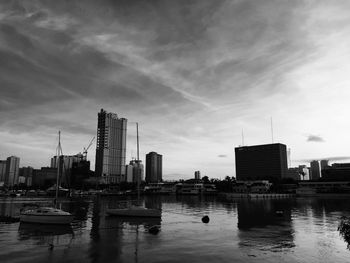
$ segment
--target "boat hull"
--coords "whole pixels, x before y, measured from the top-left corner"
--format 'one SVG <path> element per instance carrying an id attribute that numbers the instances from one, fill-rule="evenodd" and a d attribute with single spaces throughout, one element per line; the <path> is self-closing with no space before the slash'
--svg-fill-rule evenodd
<path id="1" fill-rule="evenodd" d="M 133 217 L 161 217 L 161 211 L 156 209 L 107 209 L 106 212 L 109 215 L 114 216 Z"/>
<path id="2" fill-rule="evenodd" d="M 73 215 L 45 215 L 25 214 L 21 214 L 20 216 L 20 220 L 21 222 L 30 223 L 49 224 L 61 224 L 65 225 L 69 224 L 73 221 L 74 217 Z"/>

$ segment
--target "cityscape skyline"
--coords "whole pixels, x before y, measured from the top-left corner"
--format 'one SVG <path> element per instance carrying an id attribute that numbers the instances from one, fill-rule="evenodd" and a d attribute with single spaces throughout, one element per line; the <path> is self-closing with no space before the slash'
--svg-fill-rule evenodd
<path id="1" fill-rule="evenodd" d="M 71 2 L 13 1 L 0 3 L 0 93 L 0 160 L 13 155 L 21 158 L 21 166 L 47 167 L 57 145 L 56 131 L 61 130 L 64 155 L 72 155 L 82 152 L 96 132 L 96 114 L 101 107 L 140 124 L 140 148 L 143 164 L 146 153 L 156 151 L 163 155 L 163 179 L 191 178 L 194 171 L 199 170 L 203 176 L 222 177 L 235 175 L 235 163 L 234 148 L 242 144 L 242 129 L 244 134 L 244 145 L 250 146 L 271 143 L 271 116 L 273 120 L 273 142 L 286 144 L 291 150 L 292 166 L 324 159 L 334 162 L 346 161 L 350 158 L 347 116 L 350 81 L 347 77 L 350 65 L 347 58 L 350 53 L 350 16 L 347 11 L 350 6 L 349 2 L 303 1 L 208 1 L 136 1 L 132 3 L 103 1 Z M 136 135 L 129 132 L 127 140 L 126 160 L 135 156 Z M 93 169 L 95 165 L 94 144 L 87 155 Z"/>

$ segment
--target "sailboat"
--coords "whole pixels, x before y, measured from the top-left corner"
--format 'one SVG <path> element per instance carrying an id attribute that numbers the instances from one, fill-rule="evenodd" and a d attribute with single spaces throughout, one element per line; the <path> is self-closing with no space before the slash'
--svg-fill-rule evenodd
<path id="1" fill-rule="evenodd" d="M 130 206 L 132 207 L 124 208 L 119 208 L 113 209 L 109 208 L 105 210 L 108 215 L 114 216 L 133 217 L 161 217 L 161 210 L 157 209 L 151 209 L 140 206 Z M 136 163 L 139 167 L 140 166 L 139 153 L 139 140 L 138 127 L 138 123 L 136 123 L 137 135 L 137 158 Z M 137 186 L 138 200 L 139 202 L 140 194 L 140 181 L 141 173 L 138 172 L 137 179 Z"/>
<path id="2" fill-rule="evenodd" d="M 70 213 L 57 208 L 57 203 L 59 187 L 60 165 L 61 156 L 62 154 L 62 150 L 60 142 L 60 130 L 59 132 L 59 140 L 58 144 L 57 149 L 58 162 L 57 167 L 56 186 L 55 207 L 40 207 L 28 209 L 21 211 L 20 216 L 20 222 L 32 223 L 49 224 L 64 224 L 62 225 L 70 224 L 73 220 L 74 216 Z"/>

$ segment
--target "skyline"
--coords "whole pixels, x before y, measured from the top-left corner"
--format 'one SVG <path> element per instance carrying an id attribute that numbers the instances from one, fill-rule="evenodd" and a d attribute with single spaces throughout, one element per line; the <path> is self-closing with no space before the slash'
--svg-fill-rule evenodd
<path id="1" fill-rule="evenodd" d="M 52 2 L 48 1 L 4 1 L 0 3 L 0 159 L 13 155 L 21 157 L 21 166 L 46 167 L 56 150 L 58 129 L 62 131 L 62 145 L 64 154 L 69 155 L 82 152 L 96 133 L 98 111 L 102 108 L 119 116 L 140 124 L 140 150 L 143 164 L 146 153 L 154 151 L 163 155 L 163 179 L 189 178 L 199 169 L 203 176 L 216 177 L 234 176 L 234 148 L 241 144 L 242 129 L 244 133 L 244 145 L 271 144 L 270 120 L 272 116 L 274 141 L 285 144 L 291 149 L 292 167 L 318 158 L 341 161 L 350 159 L 347 113 L 350 81 L 347 76 L 350 66 L 347 58 L 350 53 L 350 16 L 347 12 L 350 2 L 302 1 L 161 1 L 106 1 L 89 1 Z M 136 130 L 128 123 L 127 162 L 136 152 Z M 96 143 L 88 151 L 88 158 L 94 168 Z"/>

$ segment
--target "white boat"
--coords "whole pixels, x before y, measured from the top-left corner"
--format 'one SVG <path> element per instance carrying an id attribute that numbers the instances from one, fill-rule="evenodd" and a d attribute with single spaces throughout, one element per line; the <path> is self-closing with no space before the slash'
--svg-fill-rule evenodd
<path id="1" fill-rule="evenodd" d="M 20 221 L 30 223 L 51 224 L 70 224 L 73 220 L 73 215 L 60 209 L 56 208 L 57 203 L 56 202 L 58 198 L 59 186 L 60 164 L 59 162 L 57 166 L 56 186 L 56 190 L 55 207 L 43 207 L 31 208 L 21 211 L 20 216 Z M 60 142 L 60 131 L 59 134 L 59 140 L 57 150 L 57 155 L 61 161 L 62 150 Z"/>
<path id="2" fill-rule="evenodd" d="M 70 224 L 73 220 L 74 216 L 68 212 L 55 208 L 51 207 L 38 207 L 40 208 L 29 209 L 22 212 L 21 211 L 20 217 L 20 221 L 23 222 L 30 223 L 51 224 Z"/>
<path id="3" fill-rule="evenodd" d="M 118 208 L 114 209 L 110 208 L 106 210 L 107 215 L 118 216 L 137 217 L 161 217 L 161 210 L 155 209 L 150 209 L 142 207 L 132 206 L 133 207 L 125 208 Z"/>

